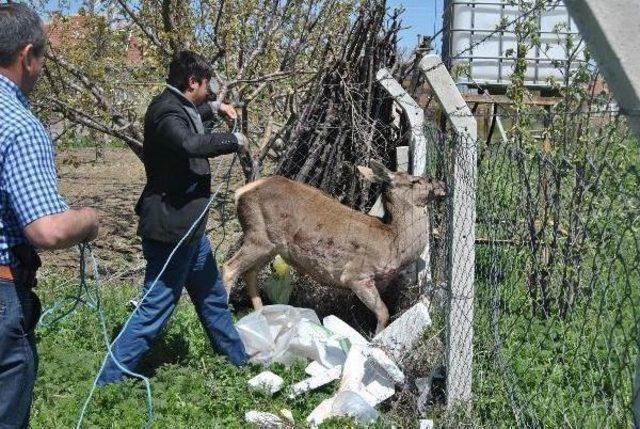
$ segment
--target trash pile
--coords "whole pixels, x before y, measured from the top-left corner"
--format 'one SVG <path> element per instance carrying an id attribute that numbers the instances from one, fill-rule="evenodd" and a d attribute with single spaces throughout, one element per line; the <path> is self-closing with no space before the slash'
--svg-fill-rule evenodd
<path id="1" fill-rule="evenodd" d="M 374 421 L 379 417 L 375 407 L 394 395 L 396 387 L 404 385 L 405 375 L 397 365 L 414 346 L 431 322 L 426 303 L 419 302 L 411 308 L 379 334 L 370 342 L 345 322 L 333 315 L 325 317 L 321 322 L 314 310 L 283 305 L 269 305 L 238 320 L 237 327 L 251 362 L 265 364 L 276 362 L 288 365 L 303 358 L 310 362 L 304 371 L 310 376 L 292 385 L 289 397 L 294 398 L 339 380 L 339 387 L 335 396 L 325 400 L 316 407 L 305 421 L 312 427 L 316 427 L 329 417 L 350 416 L 363 425 Z M 284 385 L 282 378 L 266 370 L 250 380 L 247 385 L 251 389 L 271 396 L 283 389 Z M 282 418 L 274 414 L 251 411 L 245 416 L 248 423 L 263 428 L 293 425 L 286 410 L 281 410 Z"/>

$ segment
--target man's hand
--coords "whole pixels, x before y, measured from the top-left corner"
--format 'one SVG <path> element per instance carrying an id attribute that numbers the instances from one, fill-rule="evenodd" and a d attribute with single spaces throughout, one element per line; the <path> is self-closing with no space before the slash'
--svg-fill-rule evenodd
<path id="1" fill-rule="evenodd" d="M 251 157 L 250 147 L 250 143 L 247 137 L 243 134 L 239 132 L 234 133 L 234 134 L 238 141 L 238 154 L 246 156 Z"/>
<path id="2" fill-rule="evenodd" d="M 238 115 L 234 107 L 228 104 L 222 103 L 221 103 L 218 109 L 218 113 L 221 115 L 225 117 L 229 120 L 237 120 L 238 116 Z"/>
<path id="3" fill-rule="evenodd" d="M 238 141 L 239 146 L 238 151 L 240 163 L 247 183 L 255 180 L 256 168 L 255 164 L 252 158 L 250 149 L 250 145 L 249 141 L 245 135 L 241 133 L 234 133 Z"/>

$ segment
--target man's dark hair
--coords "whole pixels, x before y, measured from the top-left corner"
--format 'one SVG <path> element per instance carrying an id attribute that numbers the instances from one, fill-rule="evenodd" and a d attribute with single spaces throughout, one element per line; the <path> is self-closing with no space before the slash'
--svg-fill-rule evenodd
<path id="1" fill-rule="evenodd" d="M 7 4 L 0 4 L 0 67 L 8 67 L 15 62 L 20 51 L 29 44 L 33 45 L 33 54 L 37 57 L 43 56 L 46 45 L 46 37 L 43 29 L 43 25 L 42 21 L 36 12 L 26 5 L 18 3 L 9 3 Z"/>
<path id="2" fill-rule="evenodd" d="M 167 81 L 168 84 L 173 86 L 181 91 L 185 91 L 188 86 L 189 78 L 193 77 L 196 81 L 200 83 L 205 79 L 211 80 L 211 68 L 204 57 L 191 51 L 184 50 L 177 53 L 172 60 L 169 67 L 169 75 Z"/>

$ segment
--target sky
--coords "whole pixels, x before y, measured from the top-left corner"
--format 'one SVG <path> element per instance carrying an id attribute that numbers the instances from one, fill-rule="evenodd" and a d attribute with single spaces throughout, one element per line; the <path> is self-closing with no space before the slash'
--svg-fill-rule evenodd
<path id="1" fill-rule="evenodd" d="M 400 6 L 404 6 L 405 12 L 403 15 L 403 27 L 409 27 L 401 32 L 400 46 L 406 48 L 414 48 L 417 42 L 417 35 L 433 35 L 435 26 L 435 32 L 439 31 L 442 26 L 442 14 L 443 0 L 387 0 L 388 6 L 392 8 Z"/>
<path id="2" fill-rule="evenodd" d="M 431 35 L 438 31 L 442 25 L 442 9 L 444 0 L 387 0 L 387 4 L 389 8 L 404 7 L 405 11 L 402 16 L 403 27 L 408 27 L 400 32 L 400 47 L 410 49 L 415 47 L 418 40 L 416 35 Z M 81 0 L 67 0 L 73 9 L 83 2 Z M 55 8 L 59 0 L 49 0 L 49 6 Z"/>

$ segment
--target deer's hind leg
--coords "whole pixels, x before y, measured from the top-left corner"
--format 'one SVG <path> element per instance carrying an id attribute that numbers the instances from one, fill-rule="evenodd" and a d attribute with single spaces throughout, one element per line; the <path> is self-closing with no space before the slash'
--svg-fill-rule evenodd
<path id="1" fill-rule="evenodd" d="M 262 308 L 262 303 L 258 292 L 257 277 L 259 270 L 271 260 L 276 253 L 276 246 L 268 240 L 263 239 L 250 235 L 246 235 L 244 239 L 241 247 L 236 254 L 225 263 L 223 267 L 223 277 L 227 290 L 227 294 L 229 294 L 238 277 L 243 277 L 247 285 L 247 291 L 255 310 Z"/>

